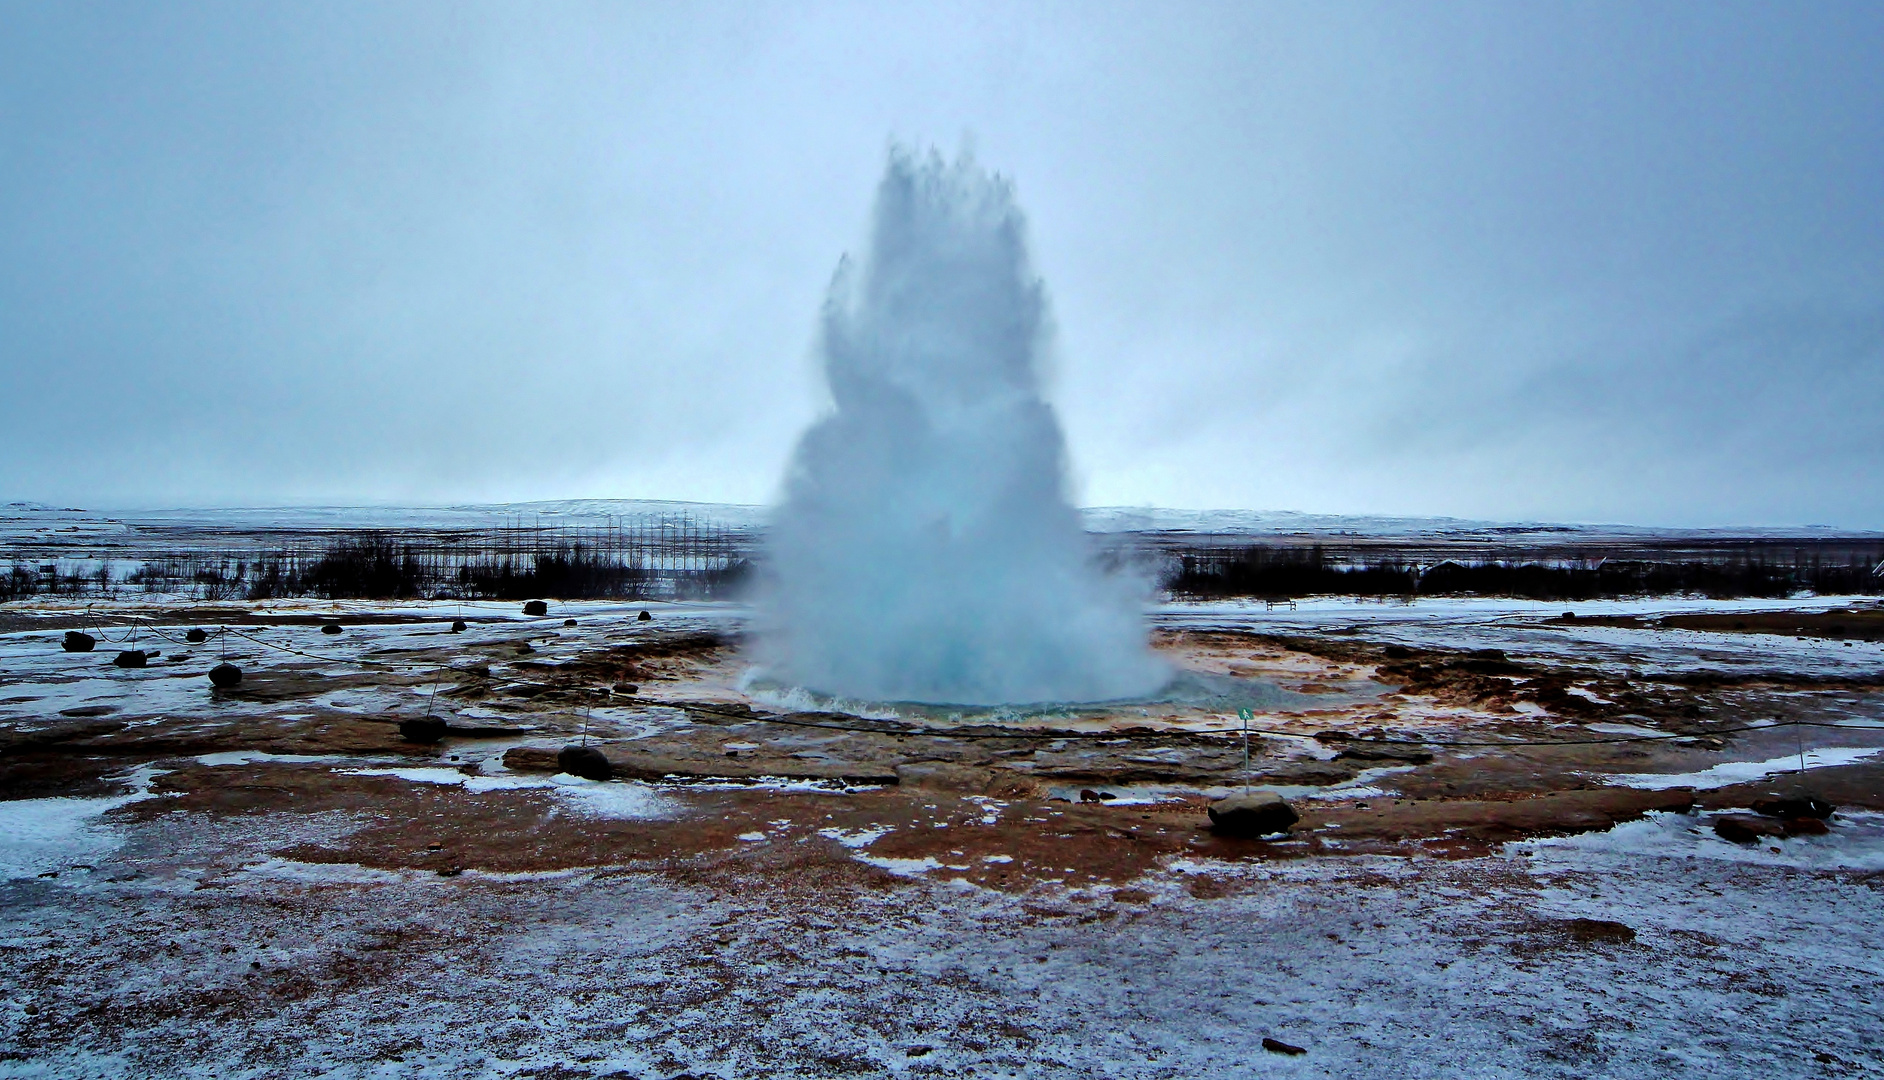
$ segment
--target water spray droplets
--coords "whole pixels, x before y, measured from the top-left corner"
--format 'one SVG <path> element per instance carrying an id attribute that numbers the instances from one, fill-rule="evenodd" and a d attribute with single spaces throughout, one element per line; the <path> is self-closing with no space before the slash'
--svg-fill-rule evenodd
<path id="1" fill-rule="evenodd" d="M 896 152 L 880 184 L 867 259 L 841 265 L 825 308 L 820 349 L 835 410 L 806 433 L 798 446 L 770 537 L 776 578 L 766 607 L 774 662 L 784 677 L 816 691 L 858 699 L 970 704 L 1108 700 L 1149 694 L 1167 675 L 1149 652 L 1136 584 L 1099 573 L 1067 491 L 1064 442 L 1057 418 L 1041 394 L 1040 366 L 1047 343 L 1046 295 L 1027 258 L 1024 221 L 1008 183 L 971 162 Z"/>

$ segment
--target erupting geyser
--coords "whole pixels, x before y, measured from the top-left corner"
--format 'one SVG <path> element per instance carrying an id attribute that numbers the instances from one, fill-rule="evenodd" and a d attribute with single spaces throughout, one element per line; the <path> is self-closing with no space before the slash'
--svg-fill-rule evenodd
<path id="1" fill-rule="evenodd" d="M 1042 396 L 1040 367 L 1047 336 L 1046 298 L 1026 255 L 1024 221 L 1008 183 L 963 157 L 955 162 L 894 151 L 877 194 L 868 258 L 861 267 L 841 262 L 824 309 L 820 350 L 835 410 L 805 433 L 793 459 L 770 537 L 775 578 L 766 613 L 779 676 L 813 690 L 858 699 L 982 705 L 1109 700 L 1147 695 L 1162 686 L 1167 670 L 1150 655 L 1136 588 L 1099 571 L 1067 491 L 1064 442 L 1056 417 Z"/>

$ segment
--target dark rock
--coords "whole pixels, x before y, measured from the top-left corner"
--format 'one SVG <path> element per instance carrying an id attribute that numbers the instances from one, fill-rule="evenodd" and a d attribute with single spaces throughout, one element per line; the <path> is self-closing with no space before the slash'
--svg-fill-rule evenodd
<path id="1" fill-rule="evenodd" d="M 1577 620 L 1574 611 L 1565 611 L 1562 616 L 1562 619 L 1567 622 L 1573 621 Z"/>
<path id="2" fill-rule="evenodd" d="M 548 611 L 546 602 L 539 600 L 530 600 L 523 605 L 522 613 L 528 616 L 546 616 Z"/>
<path id="3" fill-rule="evenodd" d="M 453 867 L 441 868 L 436 871 L 437 876 L 449 878 L 459 876 L 464 872 L 464 868 L 455 866 Z"/>
<path id="4" fill-rule="evenodd" d="M 320 628 L 321 633 L 329 635 L 337 635 L 341 633 L 343 629 L 340 624 L 331 622 L 322 625 Z"/>
<path id="5" fill-rule="evenodd" d="M 1748 815 L 1728 815 L 1716 820 L 1713 827 L 1717 835 L 1724 839 L 1737 844 L 1751 844 L 1763 837 L 1782 837 L 1786 834 L 1784 825 L 1776 820 Z"/>
<path id="6" fill-rule="evenodd" d="M 1752 809 L 1757 813 L 1768 816 L 1783 818 L 1796 818 L 1805 817 L 1821 819 L 1829 818 L 1836 811 L 1834 806 L 1814 796 L 1806 795 L 1783 798 L 1758 799 L 1752 803 Z"/>
<path id="7" fill-rule="evenodd" d="M 558 752 L 547 748 L 530 746 L 515 746 L 506 751 L 502 759 L 503 766 L 513 772 L 540 773 L 555 773 L 560 772 Z"/>
<path id="8" fill-rule="evenodd" d="M 69 652 L 89 652 L 95 648 L 96 640 L 92 635 L 77 631 L 66 631 L 62 644 L 63 650 Z"/>
<path id="9" fill-rule="evenodd" d="M 1787 836 L 1808 835 L 1825 835 L 1829 832 L 1829 828 L 1823 818 L 1802 816 L 1785 819 L 1784 828 Z"/>
<path id="10" fill-rule="evenodd" d="M 576 627 L 578 623 L 577 619 L 569 618 L 570 619 L 565 619 L 563 625 L 566 627 Z"/>
<path id="11" fill-rule="evenodd" d="M 467 623 L 463 618 L 453 619 L 450 630 L 451 633 L 461 633 L 467 629 Z"/>
<path id="12" fill-rule="evenodd" d="M 126 668 L 142 668 L 146 666 L 148 657 L 145 652 L 138 650 L 126 650 L 119 652 L 113 662 L 115 666 Z"/>
<path id="13" fill-rule="evenodd" d="M 1292 1056 L 1298 1056 L 1307 1053 L 1306 1049 L 1271 1038 L 1265 1036 L 1260 1044 L 1267 1051 L 1274 1053 Z"/>
<path id="14" fill-rule="evenodd" d="M 1298 814 L 1285 800 L 1271 792 L 1254 791 L 1234 794 L 1211 805 L 1207 810 L 1215 832 L 1220 835 L 1252 838 L 1287 832 L 1299 819 Z"/>
<path id="15" fill-rule="evenodd" d="M 648 621 L 652 620 L 652 614 L 646 609 L 640 611 L 637 617 L 637 621 Z"/>
<path id="16" fill-rule="evenodd" d="M 591 780 L 608 780 L 612 775 L 612 768 L 606 756 L 595 747 L 567 746 L 558 755 L 558 764 L 562 772 Z"/>
<path id="17" fill-rule="evenodd" d="M 619 683 L 612 686 L 611 690 L 613 694 L 628 695 L 633 695 L 638 693 L 638 685 L 630 683 Z"/>
<path id="18" fill-rule="evenodd" d="M 1099 792 L 1091 789 L 1081 789 L 1078 794 L 1079 801 L 1082 803 L 1099 803 L 1103 801 Z"/>
<path id="19" fill-rule="evenodd" d="M 1583 918 L 1576 918 L 1563 921 L 1561 928 L 1570 938 L 1580 943 L 1622 945 L 1633 943 L 1636 939 L 1636 932 L 1626 924 L 1617 921 Z"/>
<path id="20" fill-rule="evenodd" d="M 208 640 L 208 632 L 201 628 L 192 628 L 185 633 L 185 640 L 190 643 L 202 643 Z"/>
<path id="21" fill-rule="evenodd" d="M 214 667 L 209 671 L 208 676 L 213 685 L 219 688 L 227 688 L 239 685 L 242 679 L 242 670 L 233 664 L 223 663 Z"/>
<path id="22" fill-rule="evenodd" d="M 1389 659 L 1401 660 L 1411 658 L 1413 654 L 1412 650 L 1400 645 L 1388 645 L 1383 650 L 1383 655 Z"/>
<path id="23" fill-rule="evenodd" d="M 1351 733 L 1335 730 L 1317 731 L 1313 736 L 1317 741 L 1326 742 L 1347 741 L 1353 738 Z"/>
<path id="24" fill-rule="evenodd" d="M 399 727 L 401 737 L 407 741 L 424 744 L 436 744 L 447 734 L 448 726 L 443 718 L 429 716 L 401 720 Z"/>

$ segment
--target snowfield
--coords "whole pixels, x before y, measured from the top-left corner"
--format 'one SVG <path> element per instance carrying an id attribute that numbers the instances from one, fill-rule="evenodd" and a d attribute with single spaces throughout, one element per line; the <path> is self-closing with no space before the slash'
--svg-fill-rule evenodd
<path id="1" fill-rule="evenodd" d="M 757 685 L 733 640 L 747 613 L 733 604 L 568 604 L 537 620 L 498 604 L 253 605 L 258 623 L 228 647 L 247 672 L 241 693 L 213 692 L 203 675 L 223 644 L 176 645 L 177 622 L 148 631 L 165 655 L 141 671 L 58 650 L 61 624 L 0 635 L 0 1079 L 24 1077 L 1088 1077 L 1859 1077 L 1884 1070 L 1884 661 L 1874 643 L 1555 622 L 1563 606 L 1469 600 L 1388 606 L 1327 599 L 1275 610 L 1243 603 L 1171 605 L 1154 613 L 1166 656 L 1213 679 L 1269 680 L 1256 782 L 1291 799 L 1303 818 L 1290 837 L 1230 841 L 1208 832 L 1204 802 L 1238 788 L 1241 745 L 1195 734 L 1235 722 L 1220 699 L 1132 704 L 1113 715 L 976 715 L 975 724 L 1013 724 L 990 741 L 897 734 L 897 723 L 941 724 L 933 709 L 793 713 L 832 704 Z M 1824 831 L 1730 844 L 1714 823 L 1800 787 L 1841 803 Z M 643 771 L 602 783 L 555 773 L 557 748 L 588 739 Z M 426 746 L 400 741 L 397 721 L 424 714 L 490 730 Z M 890 735 L 770 725 L 737 709 L 884 726 Z M 1578 615 L 1666 615 L 1699 603 L 1578 604 Z M 1385 665 L 1410 653 L 1434 681 L 1415 685 Z M 602 695 L 634 654 L 638 691 Z M 1038 724 L 1114 727 L 1082 741 Z M 1719 676 L 1699 689 L 1674 679 L 1701 666 Z M 323 636 L 307 616 L 339 617 L 346 632 Z M 42 602 L 33 619 L 82 615 Z M 161 599 L 118 610 L 163 616 Z"/>

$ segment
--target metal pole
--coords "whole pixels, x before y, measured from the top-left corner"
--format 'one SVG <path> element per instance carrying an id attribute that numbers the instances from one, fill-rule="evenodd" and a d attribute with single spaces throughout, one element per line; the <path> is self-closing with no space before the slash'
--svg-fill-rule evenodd
<path id="1" fill-rule="evenodd" d="M 1248 727 L 1250 715 L 1249 709 L 1240 710 L 1242 725 L 1243 783 L 1244 793 L 1247 794 L 1250 780 L 1250 766 L 1248 736 Z"/>

